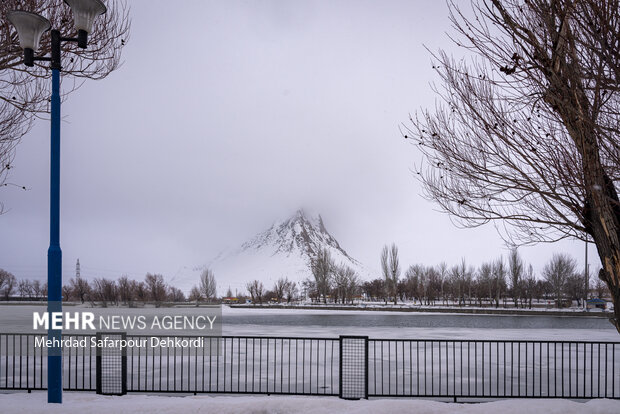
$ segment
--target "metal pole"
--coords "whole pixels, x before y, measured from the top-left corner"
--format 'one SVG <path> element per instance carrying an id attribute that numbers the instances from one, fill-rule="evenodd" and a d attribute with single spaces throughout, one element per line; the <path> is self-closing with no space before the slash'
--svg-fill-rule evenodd
<path id="1" fill-rule="evenodd" d="M 585 265 L 584 276 L 585 274 L 584 280 L 585 284 L 584 301 L 584 309 L 588 310 L 587 309 L 587 302 L 589 286 L 589 279 L 588 258 L 588 242 L 586 238 L 585 245 Z"/>
<path id="2" fill-rule="evenodd" d="M 59 345 L 63 334 L 61 329 L 52 329 L 51 319 L 51 312 L 62 312 L 62 254 L 59 241 L 60 219 L 59 215 L 60 203 L 60 111 L 61 107 L 60 96 L 60 67 L 52 68 L 51 122 L 50 206 L 50 245 L 48 251 L 48 311 L 50 318 L 50 324 L 48 330 L 48 339 L 53 341 L 52 346 L 48 348 L 48 403 L 62 403 L 62 349 Z"/>

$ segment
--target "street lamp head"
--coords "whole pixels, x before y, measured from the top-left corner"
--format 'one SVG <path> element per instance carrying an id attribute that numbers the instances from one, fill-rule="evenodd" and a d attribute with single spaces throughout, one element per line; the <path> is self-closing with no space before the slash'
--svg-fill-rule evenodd
<path id="1" fill-rule="evenodd" d="M 90 32 L 91 33 L 95 18 L 100 15 L 105 13 L 108 10 L 101 0 L 64 0 L 70 7 L 72 11 L 74 20 L 74 27 L 79 32 L 83 30 L 87 36 Z"/>
<path id="2" fill-rule="evenodd" d="M 7 13 L 7 18 L 15 27 L 17 31 L 20 45 L 24 49 L 25 59 L 25 64 L 28 66 L 33 66 L 33 61 L 34 51 L 38 50 L 41 37 L 44 32 L 48 31 L 51 27 L 49 20 L 35 13 L 23 11 L 11 11 Z"/>

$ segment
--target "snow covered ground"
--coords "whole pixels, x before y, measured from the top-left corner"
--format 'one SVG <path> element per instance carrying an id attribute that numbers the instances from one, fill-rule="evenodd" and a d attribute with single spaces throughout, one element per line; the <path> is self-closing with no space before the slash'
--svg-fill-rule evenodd
<path id="1" fill-rule="evenodd" d="M 111 413 L 120 414 L 128 413 L 135 414 L 184 413 L 201 414 L 213 413 L 222 414 L 252 413 L 257 414 L 279 413 L 311 414 L 326 413 L 376 414 L 406 412 L 441 414 L 455 413 L 468 414 L 483 414 L 487 413 L 518 414 L 526 412 L 543 412 L 547 414 L 566 414 L 586 412 L 590 414 L 617 414 L 620 410 L 620 401 L 608 400 L 592 400 L 584 403 L 565 400 L 506 400 L 471 404 L 449 403 L 425 400 L 403 399 L 378 399 L 354 401 L 347 401 L 332 397 L 305 397 L 203 396 L 177 396 L 129 395 L 118 397 L 99 396 L 93 393 L 64 393 L 64 401 L 62 405 L 46 404 L 46 392 L 33 392 L 32 394 L 22 393 L 0 394 L 0 405 L 3 414 L 17 414 L 41 412 L 52 414 L 107 414 Z"/>

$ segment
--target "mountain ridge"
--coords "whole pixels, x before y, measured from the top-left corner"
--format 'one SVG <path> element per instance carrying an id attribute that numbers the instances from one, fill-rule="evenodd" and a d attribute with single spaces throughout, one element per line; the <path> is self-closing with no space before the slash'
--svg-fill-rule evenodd
<path id="1" fill-rule="evenodd" d="M 266 230 L 259 233 L 235 249 L 222 252 L 211 261 L 208 265 L 215 273 L 218 286 L 223 289 L 229 286 L 239 289 L 245 288 L 245 284 L 253 280 L 261 280 L 268 290 L 279 277 L 286 277 L 296 282 L 300 282 L 307 277 L 312 277 L 311 266 L 311 260 L 320 249 L 326 248 L 330 253 L 336 265 L 342 264 L 353 268 L 362 278 L 366 278 L 368 272 L 360 262 L 349 255 L 334 236 L 328 231 L 320 214 L 310 214 L 303 209 L 299 209 L 287 219 L 275 222 Z"/>

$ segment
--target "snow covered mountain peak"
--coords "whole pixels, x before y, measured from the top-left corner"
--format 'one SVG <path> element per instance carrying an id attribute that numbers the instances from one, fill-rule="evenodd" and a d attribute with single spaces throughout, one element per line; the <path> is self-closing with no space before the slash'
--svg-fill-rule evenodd
<path id="1" fill-rule="evenodd" d="M 274 223 L 271 227 L 244 243 L 240 247 L 218 257 L 211 264 L 219 284 L 234 285 L 241 288 L 248 282 L 256 279 L 260 280 L 269 288 L 279 277 L 287 277 L 297 283 L 307 277 L 312 277 L 311 268 L 311 261 L 321 249 L 327 249 L 335 263 L 350 266 L 364 278 L 367 274 L 362 265 L 344 250 L 334 236 L 329 233 L 320 214 L 309 212 L 303 209 L 299 209 L 291 216 L 286 219 Z"/>
<path id="2" fill-rule="evenodd" d="M 352 260 L 349 256 L 340 246 L 337 240 L 328 232 L 320 215 L 307 213 L 302 209 L 296 211 L 294 215 L 283 221 L 275 223 L 267 230 L 259 234 L 249 241 L 243 244 L 241 248 L 242 251 L 267 249 L 271 251 L 272 255 L 279 254 L 291 255 L 292 254 L 301 254 L 310 258 L 315 256 L 321 248 L 333 249 Z"/>

